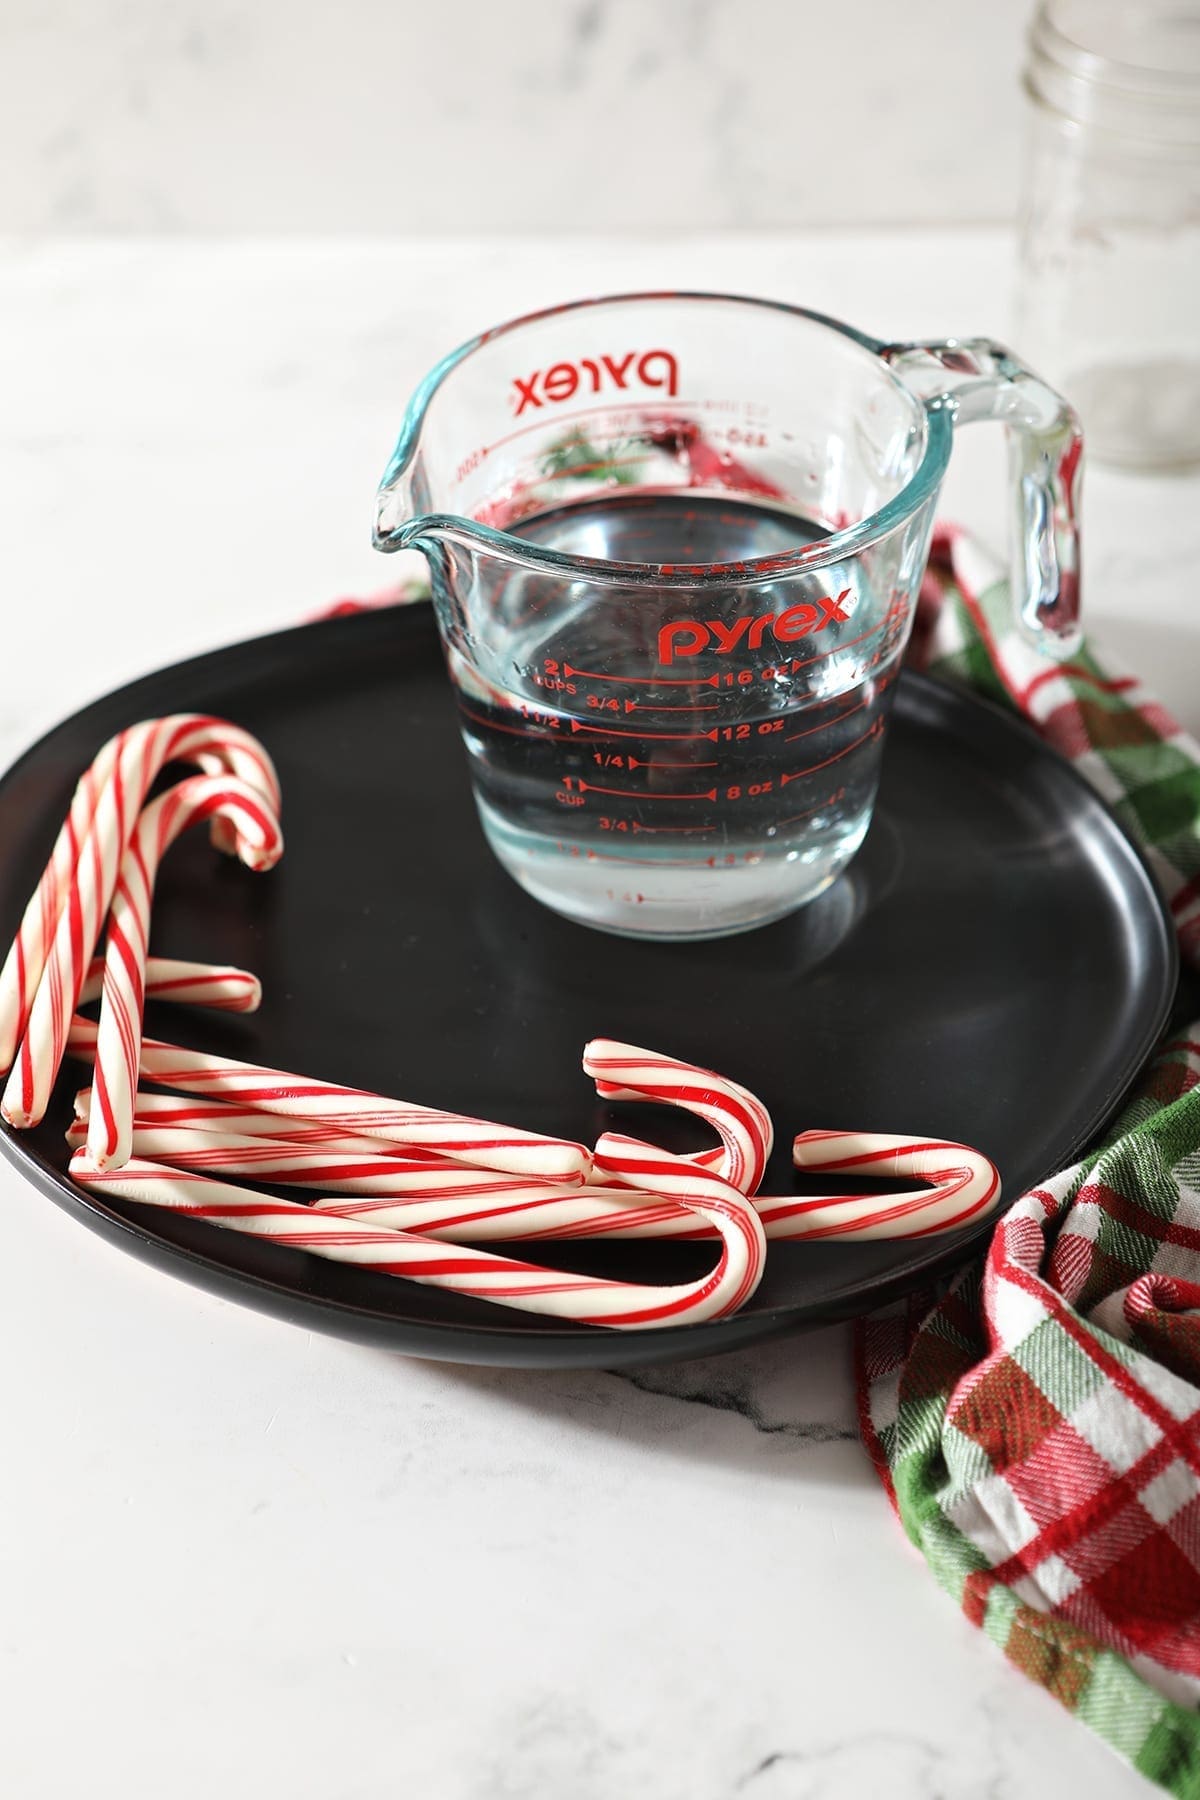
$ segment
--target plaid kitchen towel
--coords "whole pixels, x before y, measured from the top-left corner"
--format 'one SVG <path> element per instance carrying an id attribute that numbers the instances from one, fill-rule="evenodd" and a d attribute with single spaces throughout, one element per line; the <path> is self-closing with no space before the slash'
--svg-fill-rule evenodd
<path id="1" fill-rule="evenodd" d="M 860 1323 L 855 1335 L 863 1437 L 905 1528 L 939 1581 L 1020 1670 L 1044 1686 L 1144 1774 L 1177 1796 L 1200 1796 L 1200 1073 L 1199 1025 L 1166 1042 L 1113 1132 L 1081 1161 L 1021 1198 L 1001 1217 L 985 1259 L 938 1295 L 911 1300 Z M 1086 650 L 1067 665 L 1050 667 L 1014 633 L 1006 584 L 988 555 L 964 533 L 939 532 L 914 631 L 911 659 L 933 673 L 1013 705 L 1088 777 L 1143 846 L 1173 910 L 1185 959 L 1200 966 L 1200 749 L 1131 679 L 1113 679 Z"/>

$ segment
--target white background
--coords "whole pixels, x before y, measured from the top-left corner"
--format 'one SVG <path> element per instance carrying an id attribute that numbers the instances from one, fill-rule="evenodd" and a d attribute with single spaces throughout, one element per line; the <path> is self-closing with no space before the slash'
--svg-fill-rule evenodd
<path id="1" fill-rule="evenodd" d="M 377 234 L 650 229 L 1005 220 L 1015 211 L 1024 0 L 850 0 L 833 7 L 804 0 L 358 0 L 311 6 L 294 0 L 2 0 L 0 7 L 0 230 Z"/>

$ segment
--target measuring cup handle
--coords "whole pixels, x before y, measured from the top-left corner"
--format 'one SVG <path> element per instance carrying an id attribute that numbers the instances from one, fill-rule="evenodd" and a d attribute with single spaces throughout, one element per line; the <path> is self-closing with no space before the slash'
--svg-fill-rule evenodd
<path id="1" fill-rule="evenodd" d="M 948 340 L 887 345 L 880 354 L 930 410 L 949 409 L 956 425 L 987 419 L 1006 424 L 1015 508 L 1012 548 L 1013 599 L 1024 633 L 1031 642 L 1059 658 L 1072 654 L 1079 645 L 1080 549 L 1078 514 L 1084 438 L 1072 407 L 1000 345 L 988 339 Z"/>

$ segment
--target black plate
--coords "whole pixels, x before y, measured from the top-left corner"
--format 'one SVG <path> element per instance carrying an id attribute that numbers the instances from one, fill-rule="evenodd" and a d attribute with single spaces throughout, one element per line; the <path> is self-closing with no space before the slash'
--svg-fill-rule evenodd
<path id="1" fill-rule="evenodd" d="M 1167 1020 L 1176 976 L 1175 936 L 1142 859 L 1086 784 L 1019 723 L 986 704 L 911 674 L 899 686 L 876 823 L 846 877 L 802 914 L 757 932 L 705 944 L 660 945 L 605 936 L 563 921 L 527 897 L 493 862 L 476 823 L 430 610 L 420 606 L 322 623 L 233 647 L 158 673 L 101 700 L 45 737 L 0 781 L 0 934 L 7 943 L 42 868 L 79 772 L 111 732 L 149 714 L 211 709 L 262 735 L 283 776 L 287 855 L 265 879 L 215 856 L 196 832 L 171 853 L 161 878 L 153 932 L 157 953 L 247 965 L 264 979 L 264 1008 L 250 1019 L 151 1009 L 150 1031 L 222 1052 L 589 1141 L 609 1121 L 652 1136 L 666 1115 L 600 1106 L 578 1066 L 582 1044 L 593 1034 L 627 1039 L 722 1069 L 759 1092 L 774 1114 L 781 1144 L 765 1188 L 792 1186 L 788 1149 L 795 1130 L 816 1126 L 936 1133 L 977 1145 L 997 1161 L 1012 1196 L 1071 1160 L 1118 1104 Z M 304 1325 L 429 1356 L 466 1361 L 611 1366 L 708 1354 L 778 1330 L 859 1314 L 959 1261 L 988 1234 L 985 1225 L 918 1245 L 772 1245 L 766 1278 L 748 1306 L 732 1319 L 653 1333 L 566 1328 L 77 1190 L 65 1176 L 71 1069 L 48 1121 L 32 1135 L 0 1134 L 0 1146 L 41 1189 L 83 1222 L 169 1272 Z M 712 1254 L 695 1245 L 574 1247 L 574 1265 L 652 1280 L 688 1279 Z"/>

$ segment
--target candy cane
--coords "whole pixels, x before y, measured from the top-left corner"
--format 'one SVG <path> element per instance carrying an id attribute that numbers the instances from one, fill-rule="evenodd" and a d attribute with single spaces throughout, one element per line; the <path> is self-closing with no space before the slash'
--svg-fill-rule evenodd
<path id="1" fill-rule="evenodd" d="M 318 1118 L 291 1118 L 219 1100 L 190 1099 L 174 1095 L 154 1093 L 139 1088 L 135 1098 L 135 1129 L 185 1128 L 200 1133 L 235 1133 L 244 1137 L 267 1137 L 279 1142 L 318 1146 L 333 1152 L 396 1154 L 397 1146 L 389 1140 L 325 1125 Z M 467 1167 L 433 1151 L 406 1145 L 404 1153 L 411 1161 L 449 1169 Z M 92 1110 L 92 1090 L 86 1086 L 75 1095 L 75 1121 L 86 1125 Z M 79 1018 L 74 1027 L 79 1045 L 90 1030 L 94 1039 L 95 1025 Z"/>
<path id="2" fill-rule="evenodd" d="M 681 1107 L 712 1123 L 722 1138 L 722 1147 L 683 1160 L 710 1168 L 743 1190 L 759 1182 L 773 1139 L 771 1120 L 761 1102 L 744 1088 L 707 1070 L 637 1047 L 600 1038 L 585 1048 L 583 1065 L 604 1097 L 655 1101 Z M 635 1224 L 648 1229 L 652 1218 L 636 1221 L 630 1201 L 624 1194 L 590 1208 L 583 1198 L 568 1204 L 561 1196 L 542 1194 L 531 1184 L 513 1183 L 507 1189 L 497 1183 L 492 1191 L 506 1196 L 492 1222 L 477 1214 L 470 1221 L 483 1235 L 511 1235 L 526 1209 L 548 1202 L 538 1217 L 538 1235 L 592 1235 L 601 1232 L 622 1233 Z M 138 1157 L 234 1175 L 248 1172 L 241 1144 L 230 1145 L 230 1160 L 222 1164 L 213 1145 L 197 1146 L 179 1138 L 157 1140 L 142 1133 L 132 1151 Z M 220 1103 L 207 1109 L 203 1121 L 209 1128 L 250 1135 L 277 1136 L 283 1125 L 271 1128 L 271 1115 L 242 1108 L 236 1125 Z M 337 1166 L 338 1145 L 327 1141 L 319 1153 L 314 1145 L 309 1186 L 320 1186 L 324 1176 L 340 1192 L 388 1194 L 384 1183 L 348 1190 L 330 1177 Z M 479 1183 L 447 1179 L 442 1182 L 397 1181 L 396 1194 L 420 1191 L 445 1197 L 481 1187 Z M 657 1221 L 653 1234 L 665 1236 L 694 1232 L 695 1223 L 686 1215 L 657 1204 L 649 1209 Z M 171 1103 L 171 1125 L 195 1126 L 197 1117 Z M 155 1098 L 154 1117 L 142 1120 L 143 1126 L 165 1125 L 160 1101 Z M 347 1135 L 339 1148 L 360 1154 L 366 1146 Z M 298 1180 L 304 1165 L 294 1157 L 287 1165 L 291 1179 Z"/>
<path id="3" fill-rule="evenodd" d="M 951 1231 L 995 1208 L 1002 1194 L 997 1167 L 979 1151 L 952 1141 L 890 1135 L 812 1131 L 797 1136 L 793 1148 L 794 1163 L 807 1172 L 870 1172 L 880 1177 L 915 1178 L 931 1185 L 902 1193 L 812 1197 L 754 1195 L 751 1200 L 769 1241 L 810 1241 L 834 1238 L 856 1241 L 926 1237 Z M 626 1165 L 625 1178 L 642 1183 L 643 1192 L 622 1197 L 611 1187 L 590 1186 L 556 1200 L 506 1196 L 481 1209 L 451 1198 L 438 1204 L 428 1195 L 420 1202 L 381 1199 L 337 1202 L 349 1215 L 463 1241 L 500 1241 L 506 1238 L 702 1238 L 711 1234 L 694 1219 L 656 1197 L 672 1191 L 657 1178 L 653 1163 L 662 1153 L 640 1145 L 637 1157 Z M 601 1181 L 609 1170 L 602 1139 L 596 1153 L 595 1174 Z"/>
<path id="4" fill-rule="evenodd" d="M 460 1163 L 576 1185 L 590 1172 L 590 1155 L 583 1145 L 488 1121 L 384 1097 L 362 1090 L 145 1039 L 141 1045 L 140 1070 L 143 1077 L 162 1086 L 275 1114 L 286 1120 L 311 1120 L 342 1133 L 364 1134 L 407 1150 L 411 1146 L 432 1150 Z M 89 1061 L 96 1055 L 97 1031 L 90 1021 L 76 1017 L 71 1024 L 68 1052 Z"/>
<path id="5" fill-rule="evenodd" d="M 118 1170 L 96 1170 L 80 1151 L 72 1158 L 70 1174 L 83 1188 L 190 1215 L 213 1224 L 323 1256 L 532 1313 L 616 1329 L 664 1327 L 725 1316 L 744 1303 L 760 1278 L 763 1258 L 762 1228 L 745 1198 L 729 1184 L 676 1158 L 671 1159 L 689 1179 L 679 1190 L 679 1202 L 714 1224 L 722 1244 L 715 1270 L 694 1282 L 662 1287 L 582 1276 L 402 1232 L 375 1229 L 351 1219 L 192 1174 L 174 1173 L 151 1162 L 131 1161 Z M 617 1160 L 623 1140 L 613 1140 Z"/>
<path id="6" fill-rule="evenodd" d="M 654 1101 L 680 1107 L 710 1122 L 722 1140 L 720 1151 L 705 1151 L 686 1159 L 694 1165 L 705 1166 L 745 1194 L 757 1191 L 773 1146 L 773 1125 L 768 1111 L 758 1098 L 738 1084 L 709 1070 L 655 1052 L 601 1037 L 584 1047 L 583 1068 L 594 1080 L 598 1095 L 608 1099 Z"/>
<path id="7" fill-rule="evenodd" d="M 325 1191 L 314 1207 L 395 1229 L 462 1242 L 618 1237 L 714 1237 L 716 1233 L 679 1204 L 614 1186 L 567 1189 L 459 1164 L 427 1152 L 405 1157 L 365 1149 L 362 1140 L 349 1139 L 338 1151 L 306 1140 L 288 1142 L 187 1125 L 168 1125 L 144 1118 L 133 1127 L 132 1157 L 179 1171 Z M 87 1123 L 77 1118 L 66 1134 L 72 1149 L 87 1142 Z"/>
<path id="8" fill-rule="evenodd" d="M 134 1156 L 212 1174 L 245 1175 L 274 1184 L 326 1189 L 337 1198 L 317 1199 L 315 1206 L 383 1226 L 466 1243 L 589 1238 L 700 1240 L 715 1234 L 678 1206 L 653 1194 L 604 1185 L 600 1168 L 595 1183 L 572 1191 L 469 1168 L 425 1150 L 389 1157 L 387 1144 L 325 1127 L 315 1120 L 291 1120 L 254 1109 L 139 1092 L 135 1119 Z M 798 1241 L 837 1237 L 852 1241 L 932 1235 L 954 1229 L 997 1205 L 1001 1191 L 998 1170 L 983 1154 L 952 1141 L 810 1131 L 795 1140 L 796 1166 L 834 1171 L 870 1165 L 860 1158 L 874 1158 L 876 1174 L 925 1180 L 931 1187 L 899 1195 L 761 1196 L 752 1198 L 769 1241 Z M 67 1138 L 73 1146 L 85 1141 L 90 1089 L 75 1097 L 78 1121 Z"/>
<path id="9" fill-rule="evenodd" d="M 762 1223 L 752 1204 L 740 1190 L 710 1170 L 697 1167 L 694 1163 L 622 1134 L 604 1132 L 594 1148 L 594 1167 L 618 1184 L 649 1191 L 680 1204 L 715 1226 L 722 1236 L 727 1256 L 731 1254 L 731 1232 L 740 1251 L 740 1278 L 733 1297 L 722 1310 L 730 1313 L 739 1309 L 753 1293 L 761 1279 L 766 1259 L 766 1242 Z"/>
<path id="10" fill-rule="evenodd" d="M 81 847 L 94 816 L 100 791 L 111 777 L 119 739 L 108 742 L 78 782 L 70 806 L 39 884 L 28 902 L 19 929 L 0 971 L 0 1073 L 9 1070 L 28 1022 L 29 1013 L 69 887 L 73 881 Z"/>
<path id="11" fill-rule="evenodd" d="M 100 1017 L 97 1031 L 93 1110 L 88 1133 L 88 1153 L 98 1168 L 122 1163 L 130 1152 L 144 1002 L 144 978 L 152 900 L 159 867 L 167 850 L 189 826 L 220 817 L 236 836 L 243 860 L 252 868 L 266 871 L 278 861 L 284 847 L 277 817 L 255 789 L 229 776 L 194 776 L 169 789 L 141 813 L 121 863 L 109 914 Z"/>
<path id="12" fill-rule="evenodd" d="M 959 1143 L 879 1134 L 808 1132 L 795 1139 L 794 1163 L 807 1171 L 870 1171 L 885 1178 L 912 1177 L 931 1185 L 904 1193 L 809 1197 L 752 1195 L 751 1200 L 769 1241 L 810 1241 L 835 1237 L 855 1241 L 922 1237 L 951 1231 L 994 1208 L 1001 1197 L 1000 1173 L 981 1152 Z M 616 1187 L 593 1185 L 564 1195 L 515 1190 L 489 1198 L 423 1188 L 420 1200 L 404 1197 L 315 1202 L 317 1207 L 336 1206 L 350 1216 L 464 1242 L 527 1238 L 702 1239 L 712 1232 L 664 1198 L 674 1190 L 661 1182 L 654 1160 L 665 1154 L 642 1144 L 621 1175 L 641 1190 L 622 1195 Z M 599 1182 L 610 1172 L 603 1138 L 597 1148 L 594 1167 Z M 676 1187 L 687 1178 L 681 1169 L 674 1177 Z M 686 1167 L 686 1157 L 671 1160 Z"/>
<path id="13" fill-rule="evenodd" d="M 808 1200 L 793 1197 L 762 1204 L 769 1234 L 807 1239 L 836 1237 L 855 1240 L 922 1237 L 951 1230 L 989 1211 L 1000 1201 L 1001 1185 L 998 1168 L 980 1152 L 951 1141 L 886 1134 L 822 1131 L 808 1131 L 797 1136 L 793 1145 L 793 1164 L 807 1172 L 867 1173 L 884 1178 L 912 1177 L 933 1184 L 929 1188 L 888 1195 L 864 1195 Z"/>
<path id="14" fill-rule="evenodd" d="M 278 808 L 278 781 L 267 754 L 250 735 L 225 722 L 198 715 L 177 715 L 131 727 L 106 746 L 82 784 L 88 796 L 74 805 L 0 977 L 2 1034 L 0 1068 L 13 1066 L 0 1109 L 11 1124 L 30 1127 L 42 1117 L 64 1053 L 69 1023 L 110 905 L 122 855 L 152 781 L 169 761 L 191 761 L 226 770 L 258 791 L 273 812 Z M 253 853 L 253 846 L 234 841 L 228 825 L 216 832 L 220 848 Z M 79 843 L 73 868 L 67 868 L 71 844 Z"/>
<path id="15" fill-rule="evenodd" d="M 205 964 L 148 956 L 145 971 L 145 991 L 147 999 L 198 1006 L 206 1009 L 248 1013 L 257 1010 L 261 1002 L 261 984 L 255 975 L 232 966 Z M 103 984 L 104 960 L 96 957 L 90 966 L 80 996 L 79 1005 L 88 1004 L 100 998 Z"/>
<path id="16" fill-rule="evenodd" d="M 46 868 L 31 899 L 0 974 L 0 1073 L 9 1069 L 28 1023 L 29 1010 L 102 792 L 115 775 L 119 756 L 128 759 L 134 744 L 155 732 L 157 766 L 149 766 L 149 781 L 167 761 L 192 761 L 211 773 L 224 769 L 259 786 L 277 810 L 279 805 L 279 783 L 272 763 L 260 744 L 237 726 L 203 715 L 175 715 L 168 720 L 147 722 L 110 738 L 81 777 Z M 233 848 L 229 841 L 220 841 L 220 848 Z M 219 821 L 214 823 L 214 841 L 218 836 Z"/>
<path id="17" fill-rule="evenodd" d="M 443 1198 L 456 1194 L 550 1196 L 561 1201 L 563 1190 L 459 1163 L 430 1152 L 400 1153 L 393 1148 L 377 1151 L 364 1146 L 364 1140 L 353 1139 L 350 1147 L 337 1149 L 303 1140 L 292 1142 L 216 1129 L 200 1130 L 191 1125 L 140 1124 L 135 1116 L 131 1153 L 140 1160 L 167 1164 L 179 1170 L 250 1179 L 278 1185 L 325 1189 L 332 1194 L 395 1197 L 411 1193 Z M 67 1140 L 74 1148 L 88 1141 L 89 1126 L 77 1119 L 68 1130 Z"/>
<path id="18" fill-rule="evenodd" d="M 809 1133 L 799 1139 L 798 1165 L 827 1171 L 861 1169 L 866 1161 L 881 1159 L 875 1174 L 922 1179 L 931 1186 L 899 1194 L 804 1197 L 795 1195 L 749 1197 L 770 1242 L 836 1239 L 851 1241 L 915 1238 L 949 1232 L 994 1208 L 1001 1195 L 999 1172 L 982 1153 L 949 1141 L 916 1140 L 871 1134 Z M 485 1196 L 451 1194 L 439 1199 L 434 1188 L 416 1198 L 317 1200 L 316 1207 L 336 1206 L 344 1214 L 459 1242 L 502 1241 L 509 1239 L 704 1239 L 712 1232 L 656 1191 L 661 1187 L 653 1168 L 641 1167 L 642 1190 L 623 1194 L 611 1186 L 590 1185 L 562 1196 L 532 1192 Z M 819 1163 L 806 1161 L 808 1144 L 837 1138 L 847 1147 L 847 1161 L 834 1152 Z M 598 1147 L 595 1170 L 602 1181 L 607 1168 Z"/>
<path id="19" fill-rule="evenodd" d="M 693 1153 L 686 1159 L 730 1179 L 727 1165 L 739 1176 L 732 1184 L 743 1189 L 757 1185 L 773 1141 L 771 1120 L 760 1100 L 738 1084 L 704 1069 L 639 1048 L 600 1038 L 585 1048 L 583 1066 L 596 1080 L 597 1091 L 608 1098 L 651 1101 L 679 1106 L 714 1124 L 724 1141 L 717 1148 Z M 286 1121 L 279 1115 L 217 1099 L 204 1104 L 139 1091 L 136 1099 L 138 1126 L 184 1126 L 280 1139 L 320 1139 L 325 1149 L 360 1152 L 368 1148 L 386 1149 L 388 1140 L 337 1130 L 314 1118 Z M 90 1115 L 90 1090 L 85 1089 L 76 1097 L 77 1117 L 85 1121 Z M 610 1078 L 618 1069 L 626 1081 L 623 1086 Z M 134 1152 L 159 1161 L 154 1150 Z M 750 1156 L 743 1154 L 742 1142 L 749 1146 Z"/>

